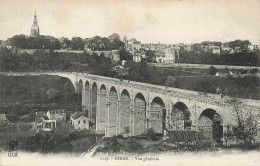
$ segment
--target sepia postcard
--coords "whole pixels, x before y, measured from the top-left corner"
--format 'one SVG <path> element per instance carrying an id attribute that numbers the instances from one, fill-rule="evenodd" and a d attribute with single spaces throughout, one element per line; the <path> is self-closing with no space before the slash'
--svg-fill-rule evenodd
<path id="1" fill-rule="evenodd" d="M 96 166 L 134 166 L 173 165 L 182 166 L 260 166 L 260 0 L 231 0 L 0 0 L 0 166 Z"/>

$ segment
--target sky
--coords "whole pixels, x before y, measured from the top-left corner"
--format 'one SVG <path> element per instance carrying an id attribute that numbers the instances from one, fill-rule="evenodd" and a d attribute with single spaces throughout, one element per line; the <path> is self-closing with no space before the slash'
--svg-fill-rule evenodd
<path id="1" fill-rule="evenodd" d="M 260 44 L 260 0 L 253 0 L 249 1 L 243 0 L 131 0 L 54 0 L 0 0 L 0 40 L 4 40 L 17 34 L 22 34 L 29 35 L 33 21 L 33 17 L 35 10 L 37 12 L 38 22 L 40 29 L 40 34 L 52 36 L 59 38 L 66 37 L 70 38 L 75 37 L 89 38 L 98 35 L 98 36 L 107 37 L 113 33 L 118 33 L 122 39 L 125 34 L 128 38 L 135 38 L 143 43 L 165 43 L 169 44 L 182 43 L 193 43 L 205 41 L 216 41 L 225 42 L 238 39 L 251 41 L 254 44 Z"/>

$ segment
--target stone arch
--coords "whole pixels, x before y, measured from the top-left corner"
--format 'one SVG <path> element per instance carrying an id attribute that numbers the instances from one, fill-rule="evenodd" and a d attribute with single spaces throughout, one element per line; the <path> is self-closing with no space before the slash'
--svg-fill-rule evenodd
<path id="1" fill-rule="evenodd" d="M 118 114 L 119 123 L 118 130 L 118 134 L 129 134 L 130 130 L 130 105 L 131 101 L 129 92 L 125 89 L 121 92 L 119 105 Z"/>
<path id="2" fill-rule="evenodd" d="M 133 135 L 140 135 L 145 133 L 146 131 L 146 101 L 144 95 L 141 93 L 137 93 L 134 100 L 134 104 L 133 119 L 133 132 L 132 130 Z"/>
<path id="3" fill-rule="evenodd" d="M 90 108 L 90 100 L 91 102 L 90 97 L 90 86 L 89 81 L 86 81 L 85 84 L 85 115 L 88 117 L 90 117 L 90 112 L 89 114 Z"/>
<path id="4" fill-rule="evenodd" d="M 184 103 L 179 101 L 173 105 L 172 108 L 170 118 L 170 126 L 169 126 L 171 130 L 190 130 L 191 128 L 192 123 L 191 118 L 191 113 L 188 108 L 188 106 Z"/>
<path id="5" fill-rule="evenodd" d="M 223 133 L 223 119 L 217 111 L 213 109 L 209 108 L 206 108 L 200 115 L 198 121 L 198 128 L 202 133 L 205 139 L 212 139 L 219 143 L 222 143 Z"/>
<path id="6" fill-rule="evenodd" d="M 81 78 L 79 81 L 78 88 L 79 86 L 78 91 L 81 95 L 82 94 L 83 88 L 83 82 Z"/>
<path id="7" fill-rule="evenodd" d="M 108 121 L 108 136 L 111 136 L 116 135 L 117 116 L 118 106 L 118 96 L 116 88 L 113 85 L 110 89 L 109 94 L 109 103 L 108 118 L 109 116 Z"/>
<path id="8" fill-rule="evenodd" d="M 97 104 L 97 85 L 95 82 L 92 84 L 91 97 L 91 108 L 92 106 L 91 111 L 91 117 L 90 115 L 91 119 L 91 123 L 90 125 L 92 129 L 95 129 L 96 127 L 96 120 Z"/>
<path id="9" fill-rule="evenodd" d="M 134 90 L 133 88 L 133 94 L 132 95 L 135 99 L 136 96 L 141 94 L 146 102 L 148 102 L 148 98 L 149 98 L 147 91 L 138 89 L 139 90 Z M 131 94 L 130 93 L 130 95 L 131 95 Z"/>
<path id="10" fill-rule="evenodd" d="M 160 97 L 156 97 L 152 100 L 150 110 L 150 117 L 148 121 L 148 128 L 152 128 L 153 129 L 155 133 L 163 133 L 163 129 L 164 131 L 166 128 L 166 112 L 165 105 L 163 101 Z"/>
<path id="11" fill-rule="evenodd" d="M 100 87 L 99 97 L 98 101 L 99 99 L 98 105 L 99 103 L 98 109 L 99 109 L 98 111 L 99 115 L 97 120 L 98 126 L 97 124 L 97 129 L 98 133 L 105 133 L 105 125 L 106 117 L 107 103 L 106 99 L 107 91 L 106 87 L 103 83 Z"/>

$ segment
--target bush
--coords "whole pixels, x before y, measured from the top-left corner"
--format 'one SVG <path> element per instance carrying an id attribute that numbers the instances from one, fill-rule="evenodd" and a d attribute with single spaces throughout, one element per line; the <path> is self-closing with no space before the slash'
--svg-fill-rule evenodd
<path id="1" fill-rule="evenodd" d="M 152 128 L 150 128 L 147 130 L 146 137 L 147 139 L 152 140 L 156 140 L 156 134 Z"/>
<path id="2" fill-rule="evenodd" d="M 217 73 L 217 69 L 213 66 L 210 66 L 209 71 L 210 76 L 211 75 L 215 75 Z"/>
<path id="3" fill-rule="evenodd" d="M 201 133 L 197 131 L 189 130 L 185 131 L 187 130 L 183 131 L 169 131 L 168 133 L 169 139 L 170 137 L 169 141 L 172 142 L 183 142 L 190 143 L 197 140 L 203 140 L 203 138 L 202 133 Z"/>
<path id="4" fill-rule="evenodd" d="M 254 74 L 258 72 L 258 68 L 254 68 L 250 70 L 250 73 Z"/>
<path id="5" fill-rule="evenodd" d="M 247 72 L 248 71 L 244 69 L 240 69 L 239 72 L 242 74 L 246 74 Z"/>
<path id="6" fill-rule="evenodd" d="M 142 145 L 139 143 L 135 141 L 131 140 L 128 142 L 127 143 L 127 148 L 129 152 L 135 152 L 141 149 L 142 149 Z"/>

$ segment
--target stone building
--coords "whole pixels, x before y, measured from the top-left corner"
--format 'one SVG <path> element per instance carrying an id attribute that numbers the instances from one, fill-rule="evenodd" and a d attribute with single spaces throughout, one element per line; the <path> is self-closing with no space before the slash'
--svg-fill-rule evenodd
<path id="1" fill-rule="evenodd" d="M 70 122 L 72 126 L 74 126 L 75 129 L 81 129 L 79 130 L 85 129 L 89 129 L 89 118 L 84 116 L 85 115 L 78 113 L 74 113 L 76 114 L 72 114 L 70 117 Z"/>
<path id="2" fill-rule="evenodd" d="M 47 112 L 47 116 L 49 120 L 56 120 L 58 124 L 65 123 L 66 121 L 66 114 L 64 109 L 57 109 L 55 110 L 50 110 Z"/>

